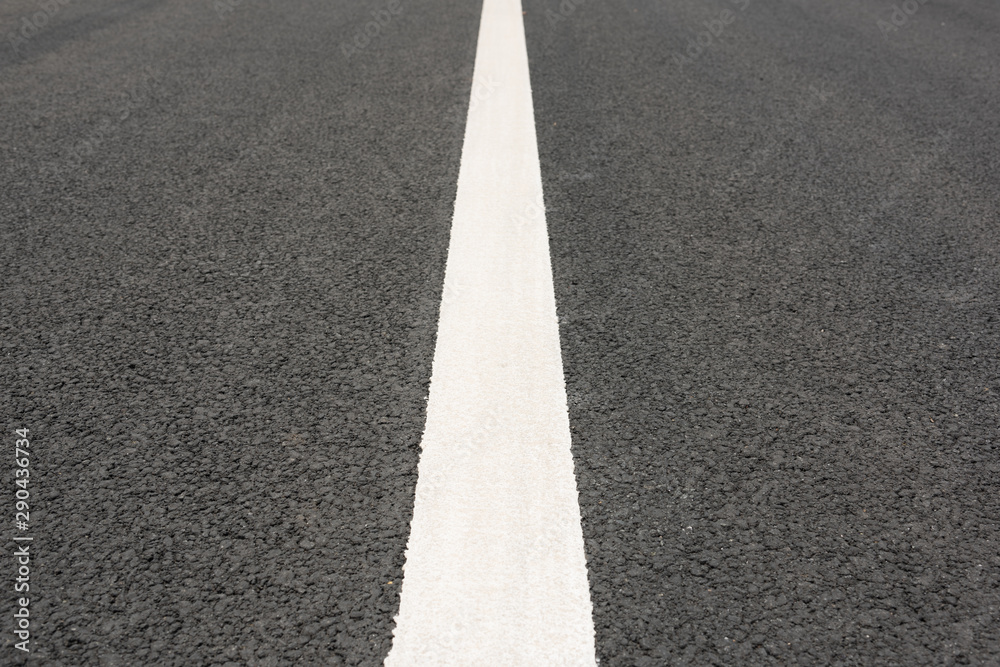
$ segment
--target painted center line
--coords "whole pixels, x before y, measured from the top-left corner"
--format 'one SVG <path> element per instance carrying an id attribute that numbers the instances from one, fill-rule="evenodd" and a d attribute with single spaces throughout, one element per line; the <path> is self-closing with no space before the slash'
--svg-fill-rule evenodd
<path id="1" fill-rule="evenodd" d="M 520 0 L 484 0 L 475 64 L 473 94 L 465 133 L 412 523 L 394 639 L 385 665 L 595 665 L 594 631 L 570 435 L 537 146 Z"/>

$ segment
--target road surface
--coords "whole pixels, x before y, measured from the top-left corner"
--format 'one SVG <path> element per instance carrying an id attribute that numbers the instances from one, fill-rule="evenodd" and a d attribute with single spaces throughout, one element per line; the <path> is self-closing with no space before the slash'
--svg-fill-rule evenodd
<path id="1" fill-rule="evenodd" d="M 582 540 L 593 631 L 593 662 L 602 665 L 996 665 L 1000 654 L 1000 9 L 988 0 L 779 0 L 523 0 L 522 15 L 544 210 L 526 209 L 529 222 L 544 217 L 557 322 L 568 424 L 579 520 L 559 526 Z M 444 283 L 470 107 L 500 104 L 510 90 L 473 77 L 483 3 L 452 0 L 337 2 L 314 0 L 9 0 L 0 7 L 0 412 L 7 462 L 2 665 L 380 665 L 390 652 L 402 588 L 439 327 L 451 293 Z M 30 469 L 28 528 L 14 524 L 18 469 Z M 30 543 L 30 593 L 15 593 L 16 550 Z M 15 647 L 20 596 L 30 597 L 29 654 Z M 30 429 L 30 465 L 15 464 L 15 429 Z M 494 664 L 519 664 L 517 654 L 500 648 Z M 485 630 L 480 622 L 456 630 L 458 638 Z"/>

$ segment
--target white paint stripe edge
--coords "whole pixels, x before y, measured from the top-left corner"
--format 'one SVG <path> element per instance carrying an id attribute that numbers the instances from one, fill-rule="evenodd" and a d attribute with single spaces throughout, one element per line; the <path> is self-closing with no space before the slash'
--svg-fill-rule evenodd
<path id="1" fill-rule="evenodd" d="M 578 499 L 572 459 L 568 416 L 520 0 L 484 0 L 477 50 L 473 90 L 463 148 L 412 522 L 393 645 L 385 664 L 391 667 L 415 665 L 595 665 L 594 631 Z"/>

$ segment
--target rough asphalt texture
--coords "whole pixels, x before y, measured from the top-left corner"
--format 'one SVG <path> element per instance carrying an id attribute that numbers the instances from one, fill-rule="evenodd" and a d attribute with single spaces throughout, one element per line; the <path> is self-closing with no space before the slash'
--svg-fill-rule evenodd
<path id="1" fill-rule="evenodd" d="M 15 426 L 29 427 L 35 446 L 33 489 L 42 494 L 34 515 L 37 642 L 31 665 L 376 664 L 388 652 L 408 529 L 480 8 L 463 2 L 408 3 L 367 48 L 348 57 L 341 50 L 381 5 L 245 0 L 220 17 L 210 2 L 69 4 L 25 47 L 23 59 L 0 51 L 2 275 L 2 410 L 7 451 Z M 6 620 L 0 664 L 18 658 Z M 1 26 L 38 6 L 5 6 Z"/>
<path id="2" fill-rule="evenodd" d="M 931 0 L 884 40 L 875 22 L 892 15 L 892 4 L 803 0 L 772 3 L 617 1 L 583 3 L 561 21 L 550 20 L 555 1 L 527 1 L 527 35 L 575 450 L 601 665 L 719 664 L 890 665 L 1000 665 L 1000 362 L 1000 178 L 1000 6 L 985 2 Z M 673 57 L 726 8 L 736 16 L 694 62 L 678 65 Z"/>
<path id="3" fill-rule="evenodd" d="M 523 0 L 600 665 L 994 665 L 1000 663 L 1000 361 L 1000 187 L 1000 8 L 986 0 L 929 0 L 884 37 L 876 22 L 892 22 L 892 2 L 587 0 L 579 5 Z M 40 5 L 14 0 L 0 6 L 0 411 L 6 448 L 17 426 L 32 429 L 32 654 L 29 665 L 380 664 L 388 650 L 406 540 L 480 10 L 479 2 L 407 0 L 363 50 L 343 53 L 385 3 L 332 3 L 315 0 L 98 0 L 64 5 L 15 52 L 6 36 Z M 700 53 L 687 45 L 725 10 L 733 17 Z M 25 663 L 4 620 L 0 664 Z"/>

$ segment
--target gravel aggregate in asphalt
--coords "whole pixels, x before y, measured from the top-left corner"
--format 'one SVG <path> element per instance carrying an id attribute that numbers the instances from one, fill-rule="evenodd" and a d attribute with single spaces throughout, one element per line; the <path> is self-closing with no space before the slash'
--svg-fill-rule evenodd
<path id="1" fill-rule="evenodd" d="M 893 2 L 839 3 L 818 0 L 677 2 L 524 0 L 525 24 L 600 665 L 996 665 L 1000 659 L 998 224 L 1000 11 L 986 0 L 930 0 L 883 36 Z M 60 5 L 37 31 L 13 45 L 8 34 L 40 10 L 35 2 L 11 0 L 0 7 L 0 410 L 7 446 L 18 426 L 32 429 L 32 653 L 29 665 L 379 665 L 389 649 L 406 542 L 481 5 L 451 1 L 382 3 L 246 0 L 108 0 Z M 4 624 L 0 664 L 24 664 Z"/>
<path id="2" fill-rule="evenodd" d="M 346 57 L 340 47 L 364 31 L 370 7 L 316 2 L 274 3 L 245 1 L 220 17 L 209 2 L 68 4 L 16 59 L 3 52 L 2 79 L 3 155 L 0 159 L 2 260 L 2 398 L 4 431 L 28 426 L 35 444 L 32 485 L 41 495 L 33 515 L 36 579 L 31 610 L 37 624 L 31 664 L 252 664 L 377 664 L 388 650 L 410 517 L 418 451 L 478 24 L 478 8 L 460 3 L 408 4 L 365 49 Z M 6 622 L 0 663 L 19 658 Z M 33 4 L 4 9 L 3 25 Z"/>
<path id="3" fill-rule="evenodd" d="M 556 2 L 527 2 L 527 32 L 575 450 L 601 665 L 816 664 L 842 665 L 995 664 L 1000 658 L 1000 532 L 998 406 L 998 192 L 996 184 L 999 14 L 985 3 L 942 2 L 922 4 L 910 27 L 883 40 L 875 20 L 892 12 L 890 2 L 858 7 L 821 2 L 735 3 L 586 2 L 554 19 Z M 674 57 L 726 7 L 736 14 L 721 36 L 691 62 L 678 65 Z"/>

